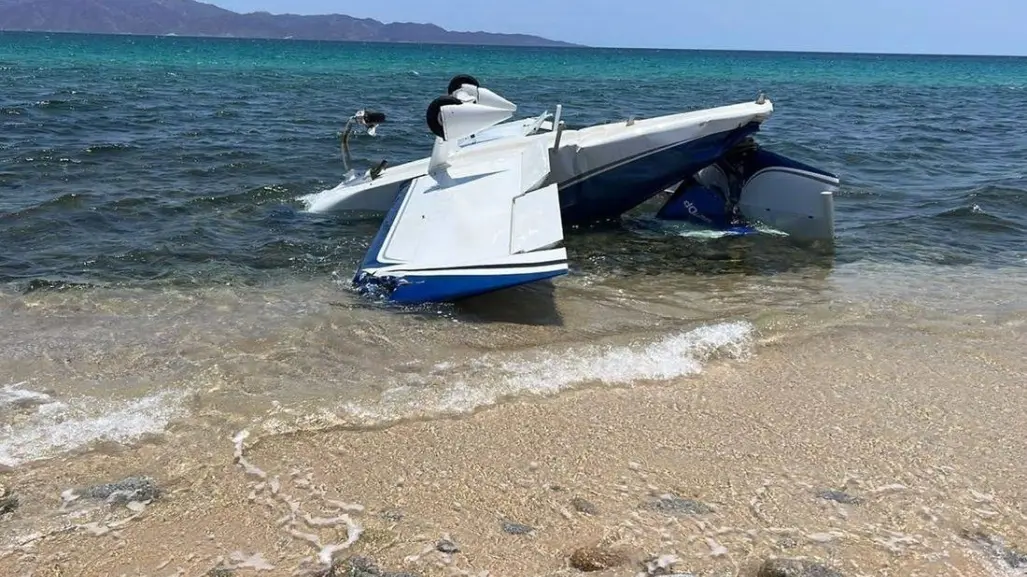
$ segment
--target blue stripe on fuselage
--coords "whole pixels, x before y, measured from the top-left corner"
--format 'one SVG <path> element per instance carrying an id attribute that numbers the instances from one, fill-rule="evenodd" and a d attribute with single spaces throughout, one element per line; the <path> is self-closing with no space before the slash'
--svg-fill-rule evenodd
<path id="1" fill-rule="evenodd" d="M 560 203 L 564 225 L 576 225 L 618 218 L 623 214 L 671 186 L 715 161 L 741 140 L 759 130 L 761 124 L 753 122 L 736 129 L 707 136 L 654 152 L 643 154 L 621 165 L 606 169 L 599 169 L 592 175 L 587 175 L 560 189 Z"/>

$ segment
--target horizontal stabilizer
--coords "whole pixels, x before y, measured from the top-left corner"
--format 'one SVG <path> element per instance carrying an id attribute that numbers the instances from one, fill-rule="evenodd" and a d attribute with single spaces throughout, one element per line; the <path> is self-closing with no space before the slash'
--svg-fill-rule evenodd
<path id="1" fill-rule="evenodd" d="M 465 84 L 453 94 L 462 101 L 479 104 L 493 108 L 500 109 L 513 113 L 517 111 L 517 106 L 513 103 L 489 89 L 469 84 Z"/>
<path id="2" fill-rule="evenodd" d="M 445 140 L 452 141 L 461 139 L 503 122 L 512 116 L 512 112 L 504 109 L 491 107 L 479 104 L 467 103 L 469 104 L 443 106 L 440 110 L 440 119 L 443 129 Z"/>

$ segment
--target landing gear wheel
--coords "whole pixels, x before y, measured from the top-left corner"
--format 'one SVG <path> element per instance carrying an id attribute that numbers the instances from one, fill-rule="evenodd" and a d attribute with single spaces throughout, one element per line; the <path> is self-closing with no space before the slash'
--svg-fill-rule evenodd
<path id="1" fill-rule="evenodd" d="M 453 77 L 450 81 L 447 90 L 447 94 L 452 95 L 457 90 L 465 84 L 468 84 L 480 89 L 480 83 L 475 77 L 465 74 L 460 74 Z"/>
<path id="2" fill-rule="evenodd" d="M 450 105 L 459 105 L 463 102 L 456 97 L 449 95 L 445 95 L 437 98 L 430 103 L 426 112 L 426 119 L 428 127 L 433 134 L 440 138 L 445 139 L 443 126 L 439 117 L 442 107 Z"/>

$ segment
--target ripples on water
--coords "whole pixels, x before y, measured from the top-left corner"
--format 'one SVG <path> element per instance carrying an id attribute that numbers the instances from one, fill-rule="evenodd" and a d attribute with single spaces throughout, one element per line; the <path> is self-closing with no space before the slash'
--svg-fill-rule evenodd
<path id="1" fill-rule="evenodd" d="M 259 395 L 330 398 L 344 386 L 351 396 L 376 395 L 393 380 L 391 358 L 419 359 L 411 374 L 430 374 L 433 362 L 455 362 L 472 374 L 480 351 L 546 350 L 555 345 L 584 346 L 595 339 L 645 338 L 623 350 L 637 352 L 700 324 L 760 319 L 832 301 L 825 279 L 841 264 L 850 267 L 832 280 L 840 286 L 869 274 L 892 292 L 913 263 L 926 279 L 940 270 L 958 271 L 1021 266 L 1027 253 L 1027 142 L 1014 121 L 1027 77 L 1027 59 L 1001 59 L 385 46 L 320 43 L 6 34 L 0 38 L 0 282 L 32 296 L 7 301 L 1 311 L 12 336 L 0 365 L 16 381 L 39 378 L 94 395 L 98 386 L 147 394 L 212 382 L 236 392 L 243 382 Z M 376 308 L 342 289 L 379 225 L 373 217 L 305 214 L 296 198 L 335 185 L 343 174 L 338 136 L 346 117 L 364 106 L 386 111 L 390 119 L 377 138 L 358 137 L 353 149 L 360 162 L 401 162 L 426 155 L 432 140 L 423 126 L 423 109 L 457 71 L 473 73 L 532 115 L 561 102 L 571 126 L 748 100 L 765 90 L 778 106 L 761 139 L 772 148 L 843 175 L 844 186 L 837 201 L 839 238 L 835 253 L 810 250 L 778 237 L 720 238 L 632 213 L 619 225 L 577 231 L 567 239 L 573 269 L 556 304 L 541 287 L 458 306 L 423 307 L 375 316 Z M 105 286 L 103 290 L 60 295 L 44 289 Z M 150 288 L 188 288 L 163 294 Z"/>
<path id="2" fill-rule="evenodd" d="M 864 366 L 890 353 L 899 337 L 877 343 L 889 323 L 928 324 L 945 312 L 939 333 L 989 324 L 1000 350 L 1015 349 L 1023 317 L 1027 234 L 1027 142 L 1017 120 L 1027 84 L 1027 59 L 947 58 L 394 46 L 236 40 L 0 34 L 0 325 L 0 466 L 18 466 L 108 441 L 123 442 L 173 429 L 163 454 L 189 459 L 212 450 L 243 426 L 271 433 L 338 425 L 362 427 L 475 410 L 514 397 L 548 395 L 574 388 L 689 379 L 717 358 L 742 358 L 768 342 L 815 340 L 824 327 L 841 328 L 840 344 L 817 340 L 797 362 L 778 348 L 778 364 L 751 364 L 767 381 L 735 382 L 740 391 L 770 399 L 785 384 L 810 387 L 808 401 L 821 394 L 819 380 L 787 375 L 809 365 L 811 354 L 849 355 L 823 388 L 863 382 Z M 427 155 L 432 140 L 423 124 L 424 107 L 459 72 L 472 73 L 534 115 L 561 102 L 570 126 L 746 101 L 766 90 L 778 108 L 760 139 L 775 149 L 842 175 L 836 252 L 810 250 L 778 237 L 721 238 L 633 213 L 620 224 L 578 231 L 567 238 L 573 272 L 554 288 L 537 284 L 455 305 L 383 309 L 344 289 L 378 226 L 377 218 L 304 214 L 297 198 L 335 185 L 343 175 L 338 136 L 347 116 L 364 106 L 385 111 L 390 120 L 375 139 L 358 136 L 353 149 L 362 164 L 388 158 L 393 165 Z M 906 331 L 901 370 L 936 365 L 937 346 Z M 882 387 L 841 407 L 871 419 L 892 389 Z M 77 466 L 58 463 L 62 480 Z M 725 430 L 745 432 L 745 423 L 728 423 Z"/>
<path id="3" fill-rule="evenodd" d="M 838 261 L 916 262 L 995 265 L 1022 260 L 1027 251 L 1027 177 L 1023 171 L 1027 140 L 1015 120 L 1027 71 L 1027 60 L 652 52 L 483 49 L 391 46 L 154 38 L 99 38 L 9 34 L 0 38 L 0 188 L 0 281 L 47 286 L 54 282 L 200 285 L 256 282 L 277 276 L 350 274 L 378 226 L 375 220 L 304 214 L 294 198 L 335 185 L 342 176 L 338 133 L 347 116 L 364 105 L 388 112 L 390 120 L 377 139 L 360 138 L 354 148 L 361 163 L 387 158 L 394 164 L 426 155 L 431 140 L 423 125 L 423 109 L 455 72 L 471 72 L 518 103 L 523 114 L 533 114 L 562 102 L 570 125 L 745 101 L 764 89 L 778 107 L 761 138 L 771 147 L 842 174 L 844 186 L 838 200 Z M 710 241 L 676 233 L 660 240 L 647 226 L 629 220 L 621 230 L 589 231 L 570 241 L 576 269 L 587 269 L 600 259 L 612 269 L 710 268 L 749 241 Z"/>

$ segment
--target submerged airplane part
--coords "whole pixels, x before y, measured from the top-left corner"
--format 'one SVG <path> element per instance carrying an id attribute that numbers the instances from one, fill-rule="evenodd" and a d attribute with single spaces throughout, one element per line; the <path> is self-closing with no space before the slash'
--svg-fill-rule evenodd
<path id="1" fill-rule="evenodd" d="M 555 119 L 547 112 L 538 117 L 508 122 L 518 107 L 464 74 L 451 80 L 448 94 L 433 100 L 425 117 L 435 141 L 429 157 L 385 169 L 384 162 L 358 177 L 351 169 L 339 187 L 302 198 L 310 212 L 355 210 L 387 213 L 385 219 L 353 281 L 360 290 L 376 292 L 396 302 L 413 303 L 448 301 L 567 274 L 567 250 L 561 247 L 564 227 L 615 219 L 660 193 L 672 192 L 655 216 L 662 220 L 685 221 L 735 234 L 753 234 L 759 222 L 801 240 L 832 240 L 834 235 L 833 195 L 840 183 L 834 175 L 761 148 L 752 137 L 773 111 L 773 104 L 762 95 L 754 102 L 568 130 L 561 121 L 562 107 L 558 106 Z"/>

